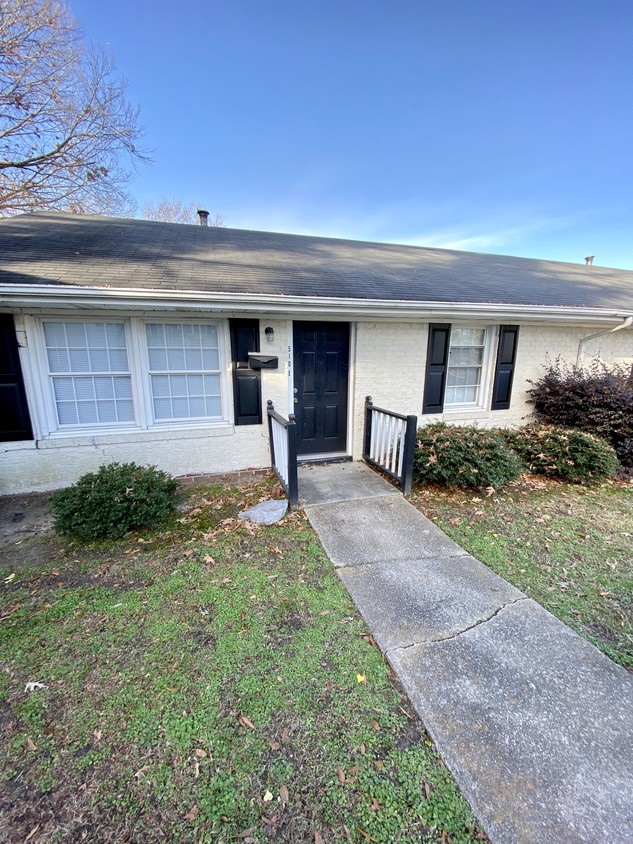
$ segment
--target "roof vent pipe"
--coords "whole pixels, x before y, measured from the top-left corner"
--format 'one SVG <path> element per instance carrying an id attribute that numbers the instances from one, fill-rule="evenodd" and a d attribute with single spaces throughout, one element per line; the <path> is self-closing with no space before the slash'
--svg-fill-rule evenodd
<path id="1" fill-rule="evenodd" d="M 199 224 L 202 226 L 208 226 L 208 222 L 209 212 L 205 210 L 199 209 L 198 208 L 197 212 L 199 219 Z"/>
<path id="2" fill-rule="evenodd" d="M 584 259 L 587 265 L 593 265 L 593 261 L 595 257 L 596 256 L 588 256 L 584 258 Z"/>

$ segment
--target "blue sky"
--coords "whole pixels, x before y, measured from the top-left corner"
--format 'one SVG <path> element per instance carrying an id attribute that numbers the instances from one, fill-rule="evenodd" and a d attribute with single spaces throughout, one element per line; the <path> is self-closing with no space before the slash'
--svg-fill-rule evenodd
<path id="1" fill-rule="evenodd" d="M 221 212 L 227 226 L 418 244 L 577 262 L 594 253 L 597 264 L 633 268 L 633 3 L 629 0 L 349 0 L 310 2 L 299 0 L 194 0 L 141 2 L 69 0 L 88 40 L 109 44 L 121 74 L 128 79 L 130 99 L 139 105 L 153 164 L 139 168 L 130 187 L 140 206 L 163 195 Z"/>

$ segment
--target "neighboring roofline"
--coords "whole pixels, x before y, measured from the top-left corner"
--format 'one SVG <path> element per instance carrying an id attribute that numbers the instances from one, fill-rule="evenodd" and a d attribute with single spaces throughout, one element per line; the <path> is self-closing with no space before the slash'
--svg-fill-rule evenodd
<path id="1" fill-rule="evenodd" d="M 159 310 L 194 309 L 199 311 L 252 312 L 291 315 L 316 315 L 339 317 L 381 319 L 443 319 L 458 320 L 466 318 L 531 321 L 553 320 L 568 323 L 611 323 L 625 319 L 631 314 L 623 310 L 593 307 L 532 305 L 528 304 L 509 304 L 391 300 L 270 294 L 251 294 L 130 288 L 79 287 L 60 284 L 0 284 L 0 306 L 22 310 L 29 307 L 63 309 L 68 307 Z"/>

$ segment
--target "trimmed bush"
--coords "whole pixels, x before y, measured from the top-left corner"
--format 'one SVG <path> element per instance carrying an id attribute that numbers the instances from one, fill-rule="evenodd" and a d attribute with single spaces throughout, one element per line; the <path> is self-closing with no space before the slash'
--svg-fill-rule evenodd
<path id="1" fill-rule="evenodd" d="M 449 426 L 444 423 L 435 423 L 417 430 L 417 442 L 414 463 L 414 480 L 419 483 L 437 483 L 451 487 L 498 488 L 519 476 L 524 468 L 519 458 L 507 445 L 500 433 L 469 426 Z"/>
<path id="2" fill-rule="evenodd" d="M 511 449 L 517 453 L 532 473 L 553 477 L 559 477 L 571 482 L 585 484 L 598 482 L 613 474 L 617 470 L 619 463 L 614 449 L 602 439 L 576 429 L 563 429 L 552 426 L 538 425 L 530 425 L 520 430 L 507 430 L 500 432 Z"/>
<path id="3" fill-rule="evenodd" d="M 628 367 L 608 366 L 600 361 L 580 370 L 557 361 L 555 365 L 550 366 L 543 377 L 532 386 L 528 393 L 537 419 L 541 422 L 566 428 L 575 428 L 603 438 L 614 447 L 621 463 L 626 466 L 633 466 L 633 381 Z"/>
<path id="4" fill-rule="evenodd" d="M 169 475 L 152 466 L 145 467 L 132 463 L 123 464 L 114 463 L 101 466 L 97 472 L 84 475 L 72 486 L 54 493 L 51 499 L 55 529 L 58 533 L 75 535 L 83 539 L 118 538 L 133 529 L 159 525 L 176 509 L 178 482 Z"/>

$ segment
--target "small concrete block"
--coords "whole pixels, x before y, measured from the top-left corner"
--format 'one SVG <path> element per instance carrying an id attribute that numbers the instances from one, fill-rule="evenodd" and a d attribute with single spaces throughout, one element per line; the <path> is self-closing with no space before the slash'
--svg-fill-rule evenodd
<path id="1" fill-rule="evenodd" d="M 253 507 L 239 513 L 238 518 L 251 521 L 258 524 L 271 525 L 281 520 L 286 514 L 288 508 L 288 504 L 287 500 L 270 500 L 261 502 Z"/>
<path id="2" fill-rule="evenodd" d="M 495 844 L 598 844 L 630 844 L 633 837 L 633 677 L 532 600 L 523 600 L 501 609 L 493 618 L 451 639 L 389 651 L 389 660 L 462 791 Z"/>
<path id="3" fill-rule="evenodd" d="M 306 514 L 335 566 L 353 566 L 388 560 L 418 559 L 428 557 L 436 558 L 465 555 L 465 551 L 411 505 L 400 495 L 306 507 Z"/>
<path id="4" fill-rule="evenodd" d="M 370 627 L 383 652 L 395 647 L 407 647 L 411 644 L 448 638 L 491 617 L 504 605 L 526 597 L 472 556 L 391 561 L 338 569 L 338 574 Z"/>
<path id="5" fill-rule="evenodd" d="M 299 495 L 306 505 L 332 503 L 358 499 L 401 494 L 399 490 L 366 465 L 358 462 L 348 462 L 323 465 L 301 465 L 298 471 Z"/>

